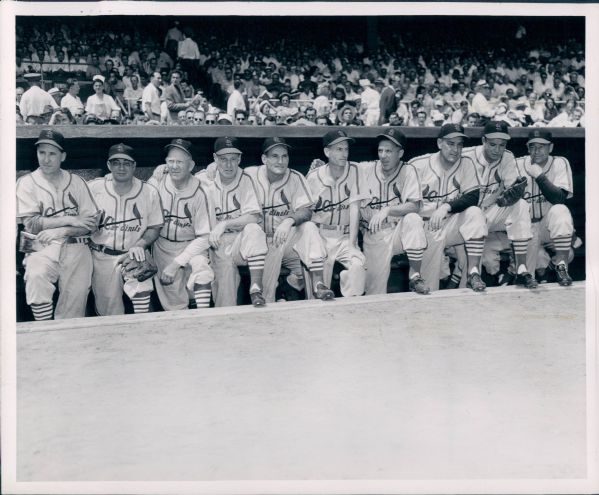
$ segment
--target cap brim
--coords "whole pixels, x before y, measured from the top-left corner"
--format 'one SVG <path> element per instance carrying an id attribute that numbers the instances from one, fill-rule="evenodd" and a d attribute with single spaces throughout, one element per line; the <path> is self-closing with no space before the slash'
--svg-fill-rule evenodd
<path id="1" fill-rule="evenodd" d="M 175 144 L 169 144 L 164 147 L 165 151 L 167 151 L 167 153 L 170 148 L 177 148 L 183 151 L 190 156 L 192 156 L 190 151 L 182 146 Z"/>
<path id="2" fill-rule="evenodd" d="M 288 144 L 284 143 L 273 143 L 262 151 L 263 154 L 266 153 L 273 148 L 278 146 L 282 146 L 287 148 L 289 149 L 293 149 L 291 148 L 293 147 Z"/>
<path id="3" fill-rule="evenodd" d="M 441 139 L 447 139 L 457 137 L 461 137 L 468 138 L 466 137 L 468 136 L 463 133 L 457 132 L 453 132 L 441 137 Z"/>
<path id="4" fill-rule="evenodd" d="M 405 146 L 395 138 L 391 136 L 384 134 L 378 134 L 376 137 L 380 140 L 385 139 L 389 140 L 393 142 L 397 145 L 403 148 Z"/>
<path id="5" fill-rule="evenodd" d="M 41 139 L 37 141 L 36 141 L 35 145 L 44 144 L 49 144 L 54 146 L 58 148 L 59 150 L 64 151 L 64 149 L 56 142 L 52 140 L 48 139 Z"/>
<path id="6" fill-rule="evenodd" d="M 355 139 L 354 139 L 350 137 L 338 137 L 338 138 L 327 144 L 326 147 L 329 147 L 340 142 L 345 141 L 355 142 Z"/>
<path id="7" fill-rule="evenodd" d="M 242 154 L 242 153 L 239 149 L 232 147 L 228 148 L 224 148 L 214 152 L 216 153 L 214 154 L 218 155 L 234 153 L 237 154 Z"/>
<path id="8" fill-rule="evenodd" d="M 111 155 L 108 159 L 109 161 L 114 159 L 116 158 L 120 158 L 130 160 L 134 162 L 135 162 L 135 159 L 129 155 L 125 153 L 118 153 Z"/>
<path id="9" fill-rule="evenodd" d="M 535 143 L 548 144 L 552 144 L 552 142 L 544 138 L 540 138 L 540 137 L 538 138 L 533 138 L 529 140 L 528 140 L 526 144 Z"/>
<path id="10" fill-rule="evenodd" d="M 494 139 L 501 139 L 510 140 L 511 138 L 508 134 L 500 132 L 495 132 L 487 134 L 483 135 L 487 138 Z"/>

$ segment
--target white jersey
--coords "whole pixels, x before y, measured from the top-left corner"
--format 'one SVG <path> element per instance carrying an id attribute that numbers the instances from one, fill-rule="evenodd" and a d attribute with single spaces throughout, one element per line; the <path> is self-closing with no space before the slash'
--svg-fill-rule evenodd
<path id="1" fill-rule="evenodd" d="M 218 222 L 237 218 L 246 214 L 250 214 L 261 213 L 262 210 L 257 197 L 257 188 L 255 182 L 244 170 L 239 168 L 236 177 L 229 184 L 224 184 L 221 180 L 219 172 L 213 182 L 214 187 L 211 191 L 215 207 L 216 222 Z"/>
<path id="2" fill-rule="evenodd" d="M 545 217 L 550 209 L 553 205 L 544 196 L 535 180 L 525 172 L 525 164 L 527 167 L 531 164 L 529 155 L 517 159 L 518 168 L 523 171 L 528 180 L 528 182 L 524 196 L 530 206 L 531 219 L 535 222 L 539 221 Z M 569 163 L 566 158 L 558 156 L 549 156 L 548 160 L 542 168 L 544 174 L 552 184 L 568 192 L 568 199 L 573 196 L 573 188 L 572 171 Z"/>
<path id="3" fill-rule="evenodd" d="M 253 179 L 256 186 L 258 198 L 262 208 L 263 228 L 267 235 L 272 235 L 281 222 L 292 213 L 302 208 L 311 207 L 314 203 L 305 178 L 297 171 L 288 169 L 280 181 L 271 183 L 268 178 L 266 165 L 245 168 L 244 171 Z"/>
<path id="4" fill-rule="evenodd" d="M 500 160 L 492 164 L 487 161 L 483 152 L 483 145 L 463 149 L 462 155 L 470 158 L 475 165 L 481 187 L 479 205 L 484 210 L 495 204 L 498 197 L 506 188 L 514 184 L 518 177 L 523 176 L 524 171 L 519 169 L 514 156 L 511 151 L 505 150 Z"/>
<path id="5" fill-rule="evenodd" d="M 162 226 L 164 222 L 163 210 L 157 188 L 133 177 L 133 186 L 129 192 L 121 196 L 115 192 L 112 177 L 108 176 L 94 180 L 89 183 L 90 190 L 99 208 L 102 212 L 98 230 L 92 234 L 91 239 L 94 243 L 115 250 L 126 251 L 137 242 L 148 228 Z"/>

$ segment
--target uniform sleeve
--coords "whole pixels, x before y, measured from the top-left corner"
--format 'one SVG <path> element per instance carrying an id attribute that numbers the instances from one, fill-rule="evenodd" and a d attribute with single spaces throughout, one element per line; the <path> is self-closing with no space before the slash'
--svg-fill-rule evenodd
<path id="1" fill-rule="evenodd" d="M 298 209 L 312 206 L 314 202 L 306 180 L 304 177 L 298 174 L 293 174 L 293 186 L 295 194 L 294 195 L 292 207 L 294 211 L 300 210 Z"/>
<path id="2" fill-rule="evenodd" d="M 571 167 L 567 159 L 563 157 L 556 157 L 553 166 L 555 169 L 552 174 L 551 181 L 554 185 L 568 192 L 568 198 L 573 197 L 573 184 Z"/>
<path id="3" fill-rule="evenodd" d="M 208 235 L 211 231 L 215 223 L 214 220 L 214 208 L 211 203 L 211 198 L 209 194 L 200 187 L 196 200 L 197 202 L 193 222 L 195 235 L 197 236 Z"/>
<path id="4" fill-rule="evenodd" d="M 259 213 L 262 211 L 258 201 L 254 183 L 252 179 L 247 175 L 244 174 L 240 183 L 240 186 L 234 194 L 234 198 L 238 195 L 240 206 L 241 215 Z"/>
<path id="5" fill-rule="evenodd" d="M 401 197 L 403 203 L 410 201 L 414 202 L 418 202 L 422 201 L 422 189 L 418 175 L 414 166 L 410 164 L 404 164 L 399 175 L 401 187 Z"/>
<path id="6" fill-rule="evenodd" d="M 153 227 L 160 226 L 164 224 L 163 208 L 159 194 L 155 187 L 146 183 L 143 187 L 147 187 L 149 191 L 148 194 L 149 203 L 148 208 L 148 227 Z"/>
<path id="7" fill-rule="evenodd" d="M 476 189 L 480 188 L 480 183 L 476 169 L 475 165 L 470 158 L 464 157 L 462 159 L 462 163 L 460 167 L 460 193 L 463 194 L 468 193 Z"/>
<path id="8" fill-rule="evenodd" d="M 363 178 L 361 181 L 360 175 L 358 171 L 359 167 L 358 165 L 352 162 L 349 166 L 353 166 L 353 173 L 350 179 L 350 184 L 349 188 L 350 190 L 349 199 L 350 203 L 363 200 L 369 198 L 369 192 L 365 188 L 365 184 Z"/>
<path id="9" fill-rule="evenodd" d="M 77 182 L 76 190 L 77 196 L 79 203 L 79 214 L 83 216 L 90 216 L 94 214 L 98 211 L 98 208 L 91 192 L 87 184 L 83 179 L 78 176 L 73 176 Z"/>
<path id="10" fill-rule="evenodd" d="M 501 179 L 505 188 L 509 187 L 514 184 L 518 177 L 523 175 L 526 173 L 524 171 L 520 172 L 515 160 L 514 156 L 510 153 L 509 154 L 505 153 L 502 159 L 503 165 L 501 169 Z"/>
<path id="11" fill-rule="evenodd" d="M 158 188 L 158 185 L 168 172 L 167 167 L 165 164 L 161 164 L 156 167 L 153 172 L 151 177 L 149 178 L 147 182 L 153 186 Z"/>
<path id="12" fill-rule="evenodd" d="M 24 176 L 18 180 L 16 185 L 17 205 L 17 218 L 24 218 L 36 215 L 40 215 L 44 212 L 40 211 L 39 203 L 36 198 L 35 192 L 35 188 L 29 176 Z"/>

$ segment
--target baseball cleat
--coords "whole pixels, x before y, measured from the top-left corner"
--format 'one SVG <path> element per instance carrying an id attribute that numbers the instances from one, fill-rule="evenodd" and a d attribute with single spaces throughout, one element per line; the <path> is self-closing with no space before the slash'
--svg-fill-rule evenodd
<path id="1" fill-rule="evenodd" d="M 315 298 L 325 301 L 334 300 L 335 296 L 333 291 L 327 287 L 324 283 L 320 282 L 316 285 L 316 289 L 313 294 Z"/>
<path id="2" fill-rule="evenodd" d="M 524 272 L 516 276 L 516 285 L 521 285 L 529 289 L 535 289 L 538 287 L 538 283 L 534 277 L 528 272 Z"/>
<path id="3" fill-rule="evenodd" d="M 477 272 L 473 272 L 468 275 L 467 282 L 467 286 L 476 292 L 482 292 L 486 290 L 486 285 L 481 278 L 480 274 Z"/>
<path id="4" fill-rule="evenodd" d="M 426 284 L 423 278 L 419 276 L 417 276 L 409 280 L 409 287 L 410 291 L 414 292 L 419 294 L 426 295 L 430 293 L 430 288 Z"/>
<path id="5" fill-rule="evenodd" d="M 252 305 L 255 307 L 263 307 L 267 304 L 264 298 L 261 290 L 260 290 L 250 293 L 250 294 Z"/>
<path id="6" fill-rule="evenodd" d="M 506 273 L 502 272 L 497 275 L 496 280 L 497 286 L 505 286 L 510 285 L 512 284 L 514 280 L 514 276 L 513 274 L 508 272 Z"/>
<path id="7" fill-rule="evenodd" d="M 563 263 L 559 263 L 555 268 L 556 275 L 557 277 L 557 281 L 560 286 L 570 286 L 572 283 L 572 279 L 568 273 L 567 266 Z"/>

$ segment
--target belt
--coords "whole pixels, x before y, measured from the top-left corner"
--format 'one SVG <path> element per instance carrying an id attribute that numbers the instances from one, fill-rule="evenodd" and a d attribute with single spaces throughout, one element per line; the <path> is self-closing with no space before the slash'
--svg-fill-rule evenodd
<path id="1" fill-rule="evenodd" d="M 90 242 L 88 237 L 68 237 L 65 242 L 65 244 L 87 244 Z"/>
<path id="2" fill-rule="evenodd" d="M 178 240 L 172 240 L 168 238 L 163 236 L 159 236 L 161 240 L 162 239 L 171 242 L 176 243 L 189 242 L 193 240 L 194 239 Z"/>
<path id="3" fill-rule="evenodd" d="M 114 256 L 125 254 L 128 251 L 115 250 L 102 245 L 99 245 L 95 243 L 90 241 L 89 245 L 91 250 Z"/>
<path id="4" fill-rule="evenodd" d="M 319 229 L 332 231 L 336 231 L 345 233 L 349 233 L 349 225 L 329 225 L 325 224 L 315 223 L 315 224 Z"/>
<path id="5" fill-rule="evenodd" d="M 385 221 L 381 224 L 380 228 L 383 229 L 389 229 L 394 228 L 399 224 L 396 222 L 391 222 Z M 361 222 L 361 227 L 364 229 L 368 230 L 369 226 L 369 222 Z"/>
<path id="6" fill-rule="evenodd" d="M 537 223 L 542 221 L 544 219 L 542 218 L 534 218 L 530 221 L 533 223 Z"/>

